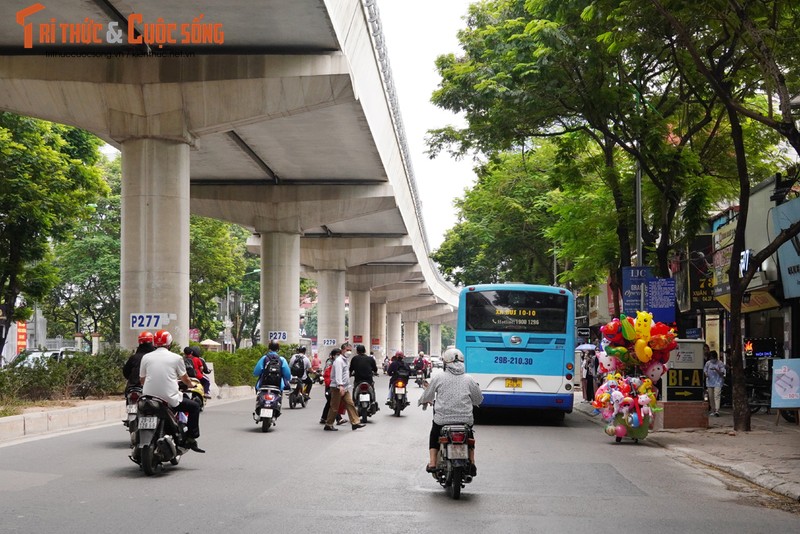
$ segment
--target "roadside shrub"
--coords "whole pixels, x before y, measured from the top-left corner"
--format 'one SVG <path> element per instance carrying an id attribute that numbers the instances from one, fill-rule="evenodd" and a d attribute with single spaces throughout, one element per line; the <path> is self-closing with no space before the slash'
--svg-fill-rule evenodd
<path id="1" fill-rule="evenodd" d="M 252 373 L 257 363 L 262 356 L 267 353 L 267 348 L 261 345 L 240 349 L 233 353 L 223 351 L 219 352 L 207 352 L 202 355 L 209 362 L 214 362 L 214 380 L 219 385 L 239 386 L 244 385 L 255 385 L 256 379 Z M 294 344 L 280 345 L 279 354 L 288 361 L 297 350 L 299 345 Z"/>

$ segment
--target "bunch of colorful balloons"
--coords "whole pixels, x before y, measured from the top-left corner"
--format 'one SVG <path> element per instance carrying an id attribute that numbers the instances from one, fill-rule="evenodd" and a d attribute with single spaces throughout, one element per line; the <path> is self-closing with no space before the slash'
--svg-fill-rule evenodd
<path id="1" fill-rule="evenodd" d="M 637 311 L 636 320 L 623 314 L 600 328 L 604 338 L 604 350 L 598 354 L 598 370 L 606 375 L 606 380 L 597 390 L 592 404 L 608 423 L 604 431 L 618 440 L 624 437 L 638 439 L 646 436 L 653 423 L 653 412 L 657 410 L 655 384 L 666 373 L 671 351 L 677 348 L 676 334 L 662 322 L 653 323 L 652 313 Z"/>
<path id="2" fill-rule="evenodd" d="M 627 377 L 617 373 L 610 373 L 605 382 L 597 390 L 593 404 L 607 423 L 605 430 L 606 434 L 615 437 L 619 440 L 624 437 L 639 439 L 646 437 L 648 431 L 654 424 L 653 414 L 660 408 L 656 408 L 656 391 L 650 378 Z"/>
<path id="3" fill-rule="evenodd" d="M 623 314 L 600 328 L 604 338 L 605 347 L 603 356 L 599 358 L 600 371 L 606 373 L 618 371 L 623 373 L 633 367 L 638 367 L 645 376 L 655 383 L 666 373 L 671 351 L 677 348 L 676 335 L 666 324 L 659 322 L 653 323 L 651 312 L 637 311 L 636 320 Z"/>

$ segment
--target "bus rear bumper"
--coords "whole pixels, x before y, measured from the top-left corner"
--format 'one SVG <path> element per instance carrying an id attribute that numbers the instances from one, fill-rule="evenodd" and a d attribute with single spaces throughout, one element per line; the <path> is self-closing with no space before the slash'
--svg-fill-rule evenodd
<path id="1" fill-rule="evenodd" d="M 483 391 L 483 401 L 480 406 L 482 408 L 504 408 L 535 409 L 554 410 L 569 413 L 573 412 L 573 401 L 574 397 L 572 393 L 550 393 L 502 392 L 495 392 Z"/>

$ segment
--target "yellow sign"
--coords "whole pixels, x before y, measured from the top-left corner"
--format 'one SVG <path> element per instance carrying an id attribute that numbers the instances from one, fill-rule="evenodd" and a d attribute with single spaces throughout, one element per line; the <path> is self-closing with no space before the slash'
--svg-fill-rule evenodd
<path id="1" fill-rule="evenodd" d="M 522 379 L 513 378 L 511 379 L 507 378 L 506 380 L 505 378 L 505 387 L 508 388 L 521 388 L 522 386 Z"/>
<path id="2" fill-rule="evenodd" d="M 768 291 L 752 291 L 745 294 L 750 297 L 748 302 L 743 302 L 741 308 L 742 313 L 747 313 L 781 307 L 778 302 Z M 715 297 L 729 313 L 732 306 L 730 306 L 731 294 L 720 295 Z"/>

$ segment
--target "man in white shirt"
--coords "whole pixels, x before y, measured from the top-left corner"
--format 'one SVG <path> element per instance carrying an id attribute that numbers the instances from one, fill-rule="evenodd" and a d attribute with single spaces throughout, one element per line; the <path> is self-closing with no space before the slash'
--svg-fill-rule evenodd
<path id="1" fill-rule="evenodd" d="M 143 395 L 151 395 L 165 400 L 174 411 L 188 413 L 188 436 L 190 440 L 187 444 L 194 450 L 201 452 L 196 446 L 195 440 L 199 437 L 199 420 L 200 406 L 195 402 L 184 397 L 179 389 L 178 382 L 182 382 L 189 387 L 194 386 L 187 374 L 184 359 L 179 355 L 168 350 L 172 342 L 172 335 L 167 330 L 159 330 L 154 337 L 154 345 L 156 349 L 143 357 L 140 364 L 140 380 L 143 386 Z"/>

